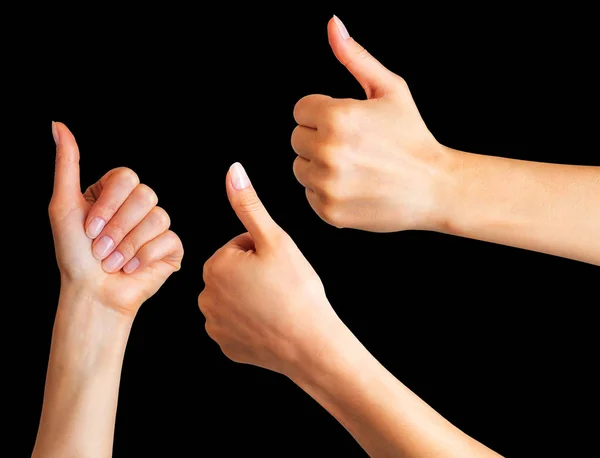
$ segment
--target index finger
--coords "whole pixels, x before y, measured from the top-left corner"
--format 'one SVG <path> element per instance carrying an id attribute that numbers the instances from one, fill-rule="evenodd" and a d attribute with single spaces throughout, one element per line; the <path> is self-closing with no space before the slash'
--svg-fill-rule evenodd
<path id="1" fill-rule="evenodd" d="M 295 120 L 299 125 L 316 129 L 318 128 L 319 120 L 325 107 L 329 105 L 332 102 L 333 98 L 329 96 L 318 94 L 313 94 L 301 98 L 296 104 L 293 111 L 293 115 Z"/>
<path id="2" fill-rule="evenodd" d="M 100 180 L 86 190 L 84 196 L 88 202 L 92 205 L 85 222 L 86 234 L 93 239 L 97 237 L 108 222 L 114 216 L 130 195 L 138 186 L 140 181 L 136 173 L 132 170 L 125 167 L 120 167 L 107 172 Z"/>

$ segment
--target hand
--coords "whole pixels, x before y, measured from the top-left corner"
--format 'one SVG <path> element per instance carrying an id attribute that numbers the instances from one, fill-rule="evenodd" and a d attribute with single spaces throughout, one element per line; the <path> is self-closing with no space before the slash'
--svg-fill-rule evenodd
<path id="1" fill-rule="evenodd" d="M 79 177 L 79 151 L 75 139 L 66 126 L 60 123 L 53 123 L 53 134 L 57 147 L 54 188 L 49 211 L 58 264 L 61 274 L 62 287 L 72 287 L 88 291 L 95 301 L 129 315 L 135 315 L 141 304 L 155 293 L 171 274 L 180 268 L 183 252 L 181 241 L 176 234 L 169 230 L 170 220 L 166 211 L 157 206 L 157 197 L 153 190 L 140 182 L 136 174 L 128 168 L 118 168 L 110 171 L 82 194 Z"/>
<path id="2" fill-rule="evenodd" d="M 349 227 L 376 232 L 389 232 L 410 229 L 433 229 L 441 223 L 440 200 L 444 192 L 443 185 L 449 178 L 447 169 L 453 166 L 454 153 L 438 143 L 423 121 L 404 80 L 384 67 L 351 38 L 338 18 L 334 17 L 328 24 L 329 42 L 337 58 L 354 76 L 365 90 L 368 100 L 335 99 L 325 95 L 309 95 L 299 100 L 294 109 L 294 117 L 298 125 L 293 131 L 291 142 L 294 150 L 298 155 L 292 168 L 297 179 L 306 189 L 306 196 L 311 206 L 322 219 L 337 227 Z"/>
<path id="3" fill-rule="evenodd" d="M 218 343 L 225 355 L 235 362 L 252 364 L 290 376 L 302 362 L 310 358 L 323 335 L 336 323 L 341 323 L 327 300 L 323 286 L 318 276 L 291 239 L 272 219 L 258 198 L 242 166 L 236 163 L 231 168 L 227 176 L 226 185 L 228 196 L 234 210 L 248 231 L 232 240 L 216 252 L 204 265 L 203 274 L 205 286 L 198 299 L 200 309 L 206 318 L 206 330 L 209 336 Z"/>

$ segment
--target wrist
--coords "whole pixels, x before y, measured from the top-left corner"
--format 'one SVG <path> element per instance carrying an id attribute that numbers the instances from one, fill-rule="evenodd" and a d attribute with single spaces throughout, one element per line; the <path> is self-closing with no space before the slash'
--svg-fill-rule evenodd
<path id="1" fill-rule="evenodd" d="M 117 311 L 113 308 L 105 305 L 95 294 L 93 288 L 79 284 L 70 284 L 61 286 L 58 308 L 56 314 L 53 335 L 53 341 L 71 347 L 79 347 L 91 355 L 118 355 L 124 351 L 133 322 L 134 317 Z"/>
<path id="2" fill-rule="evenodd" d="M 452 234 L 454 226 L 464 198 L 464 194 L 463 190 L 465 161 L 469 153 L 457 150 L 438 144 L 436 155 L 438 159 L 437 165 L 434 169 L 433 178 L 431 206 L 428 220 L 426 226 L 420 229 Z"/>
<path id="3" fill-rule="evenodd" d="M 74 308 L 73 304 L 86 303 L 90 307 L 99 308 L 108 313 L 123 315 L 120 320 L 123 325 L 131 325 L 136 315 L 136 311 L 132 311 L 132 309 L 120 306 L 104 294 L 98 293 L 101 289 L 97 281 L 93 279 L 78 280 L 74 281 L 61 277 L 61 283 L 59 301 L 59 310 Z M 78 305 L 79 312 L 84 308 Z"/>
<path id="4" fill-rule="evenodd" d="M 290 370 L 285 375 L 297 385 L 306 390 L 310 391 L 316 387 L 326 390 L 329 380 L 338 380 L 338 374 L 346 371 L 347 367 L 352 365 L 352 362 L 364 348 L 342 321 L 335 314 L 335 319 L 321 328 L 321 331 L 306 340 L 306 344 L 302 346 Z"/>

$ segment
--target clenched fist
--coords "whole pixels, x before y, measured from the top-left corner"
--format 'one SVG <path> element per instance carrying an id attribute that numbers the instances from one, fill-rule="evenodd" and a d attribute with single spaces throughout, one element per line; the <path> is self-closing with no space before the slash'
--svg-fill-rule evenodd
<path id="1" fill-rule="evenodd" d="M 304 363 L 310 361 L 321 346 L 324 337 L 341 322 L 330 305 L 319 277 L 291 239 L 272 219 L 257 196 L 242 166 L 238 162 L 231 167 L 226 179 L 227 194 L 234 210 L 248 232 L 238 236 L 217 251 L 205 264 L 203 274 L 205 286 L 198 299 L 199 306 L 206 319 L 205 327 L 209 336 L 218 343 L 225 355 L 234 361 L 251 364 L 275 371 L 291 377 Z"/>
<path id="2" fill-rule="evenodd" d="M 141 304 L 155 293 L 170 275 L 180 268 L 183 252 L 182 244 L 178 236 L 169 230 L 170 220 L 166 211 L 157 206 L 157 197 L 153 190 L 140 182 L 138 177 L 131 169 L 119 168 L 110 171 L 82 194 L 79 177 L 79 149 L 71 132 L 62 123 L 53 123 L 52 129 L 57 148 L 53 195 L 49 207 L 49 211 L 58 265 L 60 270 L 62 287 L 71 287 L 87 293 L 93 301 L 127 314 L 135 315 Z"/>
<path id="3" fill-rule="evenodd" d="M 292 133 L 291 143 L 297 156 L 292 167 L 296 178 L 306 189 L 306 196 L 311 206 L 322 219 L 337 227 L 349 227 L 377 232 L 388 232 L 410 229 L 435 230 L 442 223 L 444 188 L 451 178 L 450 170 L 454 167 L 455 160 L 454 151 L 440 145 L 425 125 L 404 80 L 387 69 L 351 38 L 339 19 L 335 16 L 328 24 L 329 41 L 335 55 L 364 88 L 368 100 L 337 99 L 324 95 L 309 95 L 298 101 L 294 109 L 294 117 L 298 125 Z"/>

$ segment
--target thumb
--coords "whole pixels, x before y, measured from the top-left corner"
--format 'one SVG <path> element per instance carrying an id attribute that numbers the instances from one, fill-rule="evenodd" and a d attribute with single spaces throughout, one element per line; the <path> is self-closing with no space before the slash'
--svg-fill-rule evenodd
<path id="1" fill-rule="evenodd" d="M 80 156 L 78 146 L 73 135 L 65 125 L 61 123 L 52 121 L 52 132 L 56 146 L 55 176 L 54 179 L 54 196 L 67 198 L 81 195 L 79 168 L 79 160 Z"/>
<path id="2" fill-rule="evenodd" d="M 389 93 L 393 92 L 398 88 L 401 78 L 386 68 L 360 45 L 350 37 L 345 26 L 337 16 L 333 16 L 328 25 L 328 36 L 330 45 L 336 57 L 350 72 L 356 79 L 365 91 L 368 99 L 380 98 Z"/>
<path id="3" fill-rule="evenodd" d="M 232 207 L 240 220 L 252 237 L 258 250 L 261 246 L 265 246 L 282 230 L 271 217 L 257 195 L 253 187 L 243 166 L 239 163 L 234 163 L 230 168 L 227 176 L 226 185 L 228 197 Z"/>

